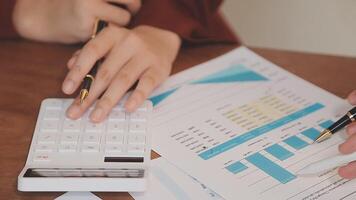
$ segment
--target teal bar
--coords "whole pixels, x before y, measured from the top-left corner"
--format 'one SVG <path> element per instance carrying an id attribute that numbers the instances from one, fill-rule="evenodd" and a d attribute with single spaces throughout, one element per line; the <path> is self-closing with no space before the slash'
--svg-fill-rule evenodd
<path id="1" fill-rule="evenodd" d="M 158 95 L 154 96 L 148 99 L 152 102 L 153 106 L 156 106 L 157 105 L 162 101 L 168 97 L 172 94 L 177 90 L 180 88 L 175 88 L 170 90 L 169 90 L 162 93 Z"/>
<path id="2" fill-rule="evenodd" d="M 308 128 L 310 129 L 305 130 L 302 132 L 300 133 L 314 141 L 316 140 L 320 133 L 317 129 L 313 128 Z"/>
<path id="3" fill-rule="evenodd" d="M 278 165 L 261 154 L 260 153 L 256 153 L 249 156 L 245 159 L 263 171 L 267 174 L 283 184 L 285 184 L 292 180 L 296 178 L 296 176 L 282 167 Z"/>
<path id="4" fill-rule="evenodd" d="M 299 150 L 307 146 L 308 144 L 308 143 L 295 136 L 292 136 L 284 140 L 284 142 L 295 149 Z"/>
<path id="5" fill-rule="evenodd" d="M 329 128 L 334 122 L 332 120 L 328 120 L 326 121 L 325 121 L 319 124 L 319 126 L 320 126 L 325 129 Z"/>
<path id="6" fill-rule="evenodd" d="M 238 161 L 226 167 L 227 170 L 234 174 L 236 174 L 248 168 L 247 167 L 247 166 L 242 163 Z"/>
<path id="7" fill-rule="evenodd" d="M 199 155 L 202 159 L 207 160 L 220 154 L 231 149 L 248 141 L 264 134 L 275 129 L 306 116 L 323 108 L 325 106 L 319 103 L 315 103 L 304 108 L 272 122 L 264 125 L 260 127 L 247 132 L 243 134 L 233 138 L 201 153 Z"/>
<path id="8" fill-rule="evenodd" d="M 266 151 L 278 159 L 282 161 L 285 160 L 290 157 L 294 155 L 294 154 L 286 149 L 280 145 L 279 144 L 275 144 L 265 149 L 265 151 Z"/>

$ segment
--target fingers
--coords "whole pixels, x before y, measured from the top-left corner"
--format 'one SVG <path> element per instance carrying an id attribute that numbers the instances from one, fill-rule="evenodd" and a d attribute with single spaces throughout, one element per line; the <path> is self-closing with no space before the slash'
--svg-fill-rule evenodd
<path id="1" fill-rule="evenodd" d="M 345 142 L 340 145 L 339 146 L 339 151 L 344 154 L 347 154 L 352 153 L 356 151 L 356 122 L 352 122 L 346 129 L 346 131 L 349 137 Z M 355 161 L 339 168 L 338 172 L 340 176 L 347 179 L 351 179 L 356 178 L 356 163 Z M 348 95 L 348 100 L 351 104 L 356 105 L 356 90 L 355 90 Z"/>
<path id="2" fill-rule="evenodd" d="M 107 87 L 105 87 L 100 84 L 95 84 L 96 81 L 94 81 L 94 83 L 91 88 L 89 94 L 85 100 L 81 104 L 78 96 L 76 99 L 69 108 L 68 108 L 66 113 L 69 118 L 73 119 L 77 119 L 81 117 L 87 110 L 99 97 L 105 89 Z"/>
<path id="3" fill-rule="evenodd" d="M 355 90 L 351 92 L 348 97 L 348 101 L 353 105 L 356 105 L 356 90 Z"/>
<path id="4" fill-rule="evenodd" d="M 104 29 L 97 37 L 89 41 L 83 48 L 77 57 L 75 62 L 68 73 L 63 83 L 62 88 L 63 92 L 67 94 L 72 94 L 78 87 L 82 81 L 84 77 L 90 70 L 98 59 L 102 58 L 112 47 L 114 43 L 111 38 L 111 34 L 108 29 Z"/>
<path id="5" fill-rule="evenodd" d="M 344 178 L 349 179 L 351 179 L 356 178 L 356 163 L 355 161 L 350 163 L 345 166 L 340 167 L 338 170 L 339 175 Z"/>
<path id="6" fill-rule="evenodd" d="M 97 74 L 96 74 L 94 83 L 93 83 L 88 96 L 82 104 L 78 104 L 75 102 L 70 106 L 67 112 L 68 117 L 75 119 L 79 118 L 91 105 L 95 102 L 108 86 L 117 72 L 125 65 L 132 55 L 134 53 L 128 49 L 126 51 L 121 48 L 117 48 L 112 51 L 107 57 L 100 67 Z M 122 47 L 124 46 L 119 46 Z"/>
<path id="7" fill-rule="evenodd" d="M 339 151 L 344 154 L 348 154 L 356 151 L 356 134 L 355 134 L 351 136 L 350 136 L 345 142 L 339 145 Z"/>
<path id="8" fill-rule="evenodd" d="M 131 59 L 117 74 L 112 81 L 110 85 L 107 90 L 97 103 L 93 112 L 92 112 L 90 117 L 93 122 L 99 122 L 105 119 L 108 114 L 111 110 L 117 103 L 125 93 L 134 83 L 141 74 L 146 68 L 143 65 L 140 59 L 136 57 Z"/>
<path id="9" fill-rule="evenodd" d="M 132 94 L 127 101 L 125 107 L 127 111 L 132 112 L 137 109 L 137 107 L 141 105 L 149 96 L 154 89 L 162 82 L 167 78 L 168 74 L 166 74 L 160 73 L 151 68 L 151 69 L 148 70 L 142 75 L 136 88 Z"/>
<path id="10" fill-rule="evenodd" d="M 356 151 L 356 122 L 352 122 L 346 129 L 346 131 L 349 136 L 347 140 L 343 143 L 339 145 L 339 151 L 344 154 L 348 154 Z"/>
<path id="11" fill-rule="evenodd" d="M 346 132 L 349 136 L 356 135 L 356 122 L 355 122 L 351 123 L 351 124 L 347 126 L 346 131 Z"/>
<path id="12" fill-rule="evenodd" d="M 134 14 L 137 13 L 141 6 L 141 0 L 106 0 L 109 2 L 116 3 L 120 5 L 125 5 L 130 12 L 130 13 Z"/>
<path id="13" fill-rule="evenodd" d="M 120 26 L 124 26 L 128 24 L 130 20 L 131 16 L 130 12 L 126 10 L 123 8 L 106 3 L 102 3 L 97 5 L 98 7 L 99 8 L 95 9 L 96 15 L 99 19 L 109 22 L 111 22 L 115 24 Z"/>

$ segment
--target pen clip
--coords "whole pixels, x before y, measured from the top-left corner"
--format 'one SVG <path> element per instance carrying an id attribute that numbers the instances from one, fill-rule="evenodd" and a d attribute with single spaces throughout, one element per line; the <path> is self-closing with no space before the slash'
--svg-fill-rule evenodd
<path id="1" fill-rule="evenodd" d="M 94 25 L 91 37 L 92 39 L 96 37 L 97 31 L 97 30 L 99 23 L 100 20 L 97 18 Z"/>

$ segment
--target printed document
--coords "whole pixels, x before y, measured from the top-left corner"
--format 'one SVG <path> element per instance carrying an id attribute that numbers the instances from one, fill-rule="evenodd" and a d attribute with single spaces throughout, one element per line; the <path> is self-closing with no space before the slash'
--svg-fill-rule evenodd
<path id="1" fill-rule="evenodd" d="M 222 56 L 172 76 L 169 80 L 154 92 L 150 99 L 155 107 L 152 121 L 153 149 L 185 172 L 198 180 L 226 199 L 286 199 L 290 200 L 299 199 L 356 199 L 356 180 L 346 180 L 338 176 L 335 169 L 316 176 L 301 177 L 297 175 L 298 171 L 307 165 L 318 160 L 338 154 L 338 144 L 344 141 L 345 133 L 337 133 L 330 139 L 320 144 L 312 144 L 314 140 L 323 129 L 327 127 L 351 107 L 345 101 L 326 91 L 286 71 L 261 57 L 244 47 L 240 47 Z"/>
<path id="2" fill-rule="evenodd" d="M 149 184 L 147 190 L 144 192 L 130 192 L 130 195 L 134 197 L 135 200 L 158 200 L 156 199 L 173 200 L 175 199 L 180 200 L 196 200 L 200 199 L 213 200 L 223 200 L 223 198 L 208 188 L 193 177 L 187 174 L 170 163 L 164 158 L 160 157 L 151 161 L 150 171 L 149 178 Z"/>

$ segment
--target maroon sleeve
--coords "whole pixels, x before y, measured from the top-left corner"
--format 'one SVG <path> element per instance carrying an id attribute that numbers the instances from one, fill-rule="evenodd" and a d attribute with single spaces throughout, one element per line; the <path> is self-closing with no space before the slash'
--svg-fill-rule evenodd
<path id="1" fill-rule="evenodd" d="M 217 42 L 238 43 L 238 39 L 227 24 L 219 12 L 219 7 L 223 0 L 143 0 L 141 9 L 134 18 L 131 24 L 134 27 L 140 25 L 149 25 L 171 31 L 177 33 L 182 38 L 184 43 L 193 44 L 213 43 Z"/>
<path id="2" fill-rule="evenodd" d="M 14 6 L 16 2 L 15 0 L 1 0 L 0 3 L 0 28 L 1 26 L 0 33 L 0 38 L 3 39 L 14 38 L 18 37 L 12 22 L 12 13 Z"/>

